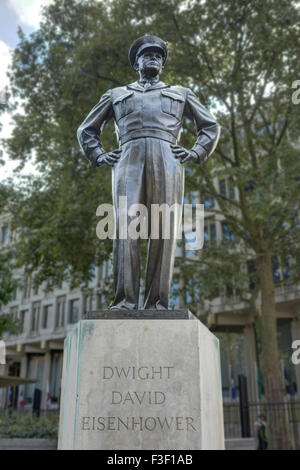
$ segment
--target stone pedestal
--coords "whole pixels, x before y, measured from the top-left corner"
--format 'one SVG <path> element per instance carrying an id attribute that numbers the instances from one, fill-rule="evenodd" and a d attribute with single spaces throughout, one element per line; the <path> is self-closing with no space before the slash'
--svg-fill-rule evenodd
<path id="1" fill-rule="evenodd" d="M 178 450 L 223 449 L 224 443 L 219 346 L 217 338 L 199 321 L 186 311 L 149 311 L 125 312 L 125 318 L 121 311 L 92 312 L 87 319 L 79 322 L 65 340 L 59 436 L 59 449 L 130 450 Z"/>

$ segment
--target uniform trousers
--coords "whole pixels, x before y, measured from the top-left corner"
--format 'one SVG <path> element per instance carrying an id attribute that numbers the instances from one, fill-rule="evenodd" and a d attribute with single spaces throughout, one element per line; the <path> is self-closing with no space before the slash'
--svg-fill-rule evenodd
<path id="1" fill-rule="evenodd" d="M 140 271 L 140 238 L 134 239 L 127 235 L 127 239 L 120 238 L 120 224 L 126 224 L 121 230 L 127 234 L 129 225 L 137 216 L 129 211 L 132 204 L 143 204 L 148 209 L 148 220 L 147 233 L 148 243 L 144 300 L 143 309 L 168 309 L 168 300 L 173 269 L 177 236 L 181 221 L 184 186 L 184 167 L 174 155 L 169 142 L 157 138 L 147 137 L 142 137 L 123 144 L 120 158 L 113 168 L 113 199 L 116 217 L 116 230 L 114 244 L 114 264 L 115 298 L 111 308 L 128 309 L 139 309 Z M 165 204 L 169 207 L 173 206 L 173 211 L 170 218 L 169 235 L 163 232 L 163 217 L 161 211 L 159 221 L 159 236 L 156 240 L 153 235 L 153 220 L 151 225 L 151 209 L 153 204 Z M 127 196 L 127 209 L 125 217 L 121 217 L 120 196 Z"/>

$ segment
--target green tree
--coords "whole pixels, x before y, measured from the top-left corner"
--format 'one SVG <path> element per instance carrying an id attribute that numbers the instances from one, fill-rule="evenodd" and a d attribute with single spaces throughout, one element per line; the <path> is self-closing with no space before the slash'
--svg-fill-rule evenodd
<path id="1" fill-rule="evenodd" d="M 11 248 L 5 248 L 0 251 L 0 305 L 5 305 L 12 299 L 14 291 L 17 289 L 18 283 L 13 274 L 14 250 Z M 19 331 L 20 327 L 19 321 L 15 320 L 8 314 L 0 314 L 0 337 L 5 332 L 17 333 Z M 10 185 L 1 183 L 0 186 L 0 214 L 5 213 L 8 203 L 9 198 L 12 193 L 12 189 Z"/>
<path id="2" fill-rule="evenodd" d="M 16 281 L 13 277 L 12 266 L 12 252 L 0 252 L 0 304 L 7 304 L 11 299 L 13 293 L 17 285 Z"/>
<path id="3" fill-rule="evenodd" d="M 21 329 L 20 323 L 18 320 L 14 319 L 8 314 L 1 314 L 0 317 L 0 338 L 3 333 L 8 332 L 12 334 L 16 334 L 20 332 L 20 327 Z"/>
<path id="4" fill-rule="evenodd" d="M 0 252 L 0 304 L 4 305 L 8 303 L 12 298 L 13 293 L 17 286 L 17 282 L 13 276 L 13 272 L 12 263 L 13 255 L 11 251 L 5 252 Z M 20 326 L 19 321 L 13 318 L 8 314 L 0 314 L 0 337 L 4 332 L 17 333 L 19 332 Z"/>

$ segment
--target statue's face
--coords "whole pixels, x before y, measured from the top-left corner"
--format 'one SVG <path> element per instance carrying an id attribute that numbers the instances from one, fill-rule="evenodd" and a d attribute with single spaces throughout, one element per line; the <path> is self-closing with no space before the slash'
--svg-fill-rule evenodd
<path id="1" fill-rule="evenodd" d="M 136 71 L 143 71 L 152 76 L 156 76 L 157 74 L 161 73 L 162 69 L 163 61 L 163 56 L 158 50 L 154 49 L 147 49 L 139 55 L 136 61 Z"/>

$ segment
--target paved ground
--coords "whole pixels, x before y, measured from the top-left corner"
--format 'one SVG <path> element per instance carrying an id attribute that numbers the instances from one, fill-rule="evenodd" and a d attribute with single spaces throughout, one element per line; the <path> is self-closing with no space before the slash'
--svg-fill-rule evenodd
<path id="1" fill-rule="evenodd" d="M 226 450 L 254 450 L 256 449 L 255 444 L 255 439 L 253 438 L 240 438 L 236 439 L 231 439 L 225 440 L 225 444 Z"/>
<path id="2" fill-rule="evenodd" d="M 39 439 L 0 439 L 0 450 L 57 450 L 57 441 L 53 440 Z M 255 442 L 253 438 L 245 439 L 230 439 L 225 441 L 226 450 L 255 450 Z"/>

